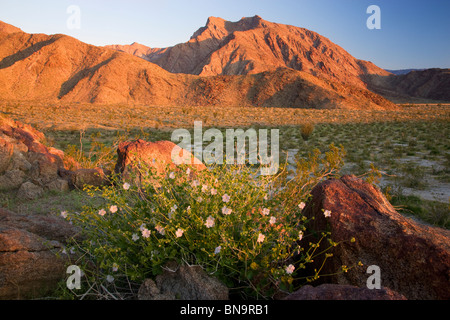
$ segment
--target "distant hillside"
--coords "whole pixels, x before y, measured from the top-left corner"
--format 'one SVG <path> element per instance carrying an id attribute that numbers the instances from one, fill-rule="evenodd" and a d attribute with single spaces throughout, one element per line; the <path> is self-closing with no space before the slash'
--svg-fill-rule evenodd
<path id="1" fill-rule="evenodd" d="M 365 79 L 369 84 L 368 88 L 374 92 L 396 101 L 411 101 L 411 98 L 416 98 L 428 100 L 443 101 L 450 102 L 450 69 L 441 69 L 436 68 L 432 69 L 427 69 L 420 71 L 414 70 L 402 75 L 393 75 L 385 77 L 379 76 L 370 76 Z"/>

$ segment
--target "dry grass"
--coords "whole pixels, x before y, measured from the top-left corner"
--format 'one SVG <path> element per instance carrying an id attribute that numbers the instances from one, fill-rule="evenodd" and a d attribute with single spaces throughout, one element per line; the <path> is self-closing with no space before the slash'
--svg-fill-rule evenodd
<path id="1" fill-rule="evenodd" d="M 165 130 L 171 130 L 175 128 L 188 128 L 193 126 L 194 121 L 203 121 L 203 127 L 230 127 L 269 126 L 274 127 L 286 125 L 300 125 L 308 123 L 364 123 L 419 120 L 424 121 L 446 120 L 450 121 L 450 105 L 432 106 L 399 106 L 398 110 L 343 110 L 283 108 L 227 107 L 168 107 L 135 105 L 131 106 L 123 105 L 64 104 L 54 104 L 36 103 L 30 104 L 1 102 L 0 111 L 13 119 L 33 125 L 41 130 L 63 130 L 102 129 L 118 130 L 151 128 Z"/>

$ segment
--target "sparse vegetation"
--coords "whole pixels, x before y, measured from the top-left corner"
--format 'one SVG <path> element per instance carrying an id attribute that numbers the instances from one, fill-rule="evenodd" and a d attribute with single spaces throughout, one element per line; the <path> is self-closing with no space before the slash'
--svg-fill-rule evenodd
<path id="1" fill-rule="evenodd" d="M 318 242 L 312 241 L 306 246 L 297 244 L 303 237 L 307 238 L 311 234 L 306 228 L 308 220 L 302 213 L 304 203 L 313 187 L 322 180 L 336 175 L 342 163 L 343 150 L 332 146 L 324 156 L 317 150 L 307 158 L 299 160 L 299 167 L 294 176 L 295 183 L 287 184 L 286 173 L 274 176 L 257 176 L 254 169 L 248 165 L 215 166 L 196 174 L 195 180 L 189 178 L 190 168 L 180 167 L 174 171 L 167 170 L 166 176 L 159 176 L 147 168 L 142 168 L 148 177 L 137 187 L 122 181 L 103 189 L 89 189 L 87 194 L 104 200 L 102 204 L 88 206 L 80 213 L 69 214 L 67 218 L 84 231 L 85 241 L 73 244 L 73 249 L 81 253 L 82 258 L 76 264 L 85 266 L 89 284 L 113 293 L 119 297 L 129 293 L 117 289 L 127 283 L 141 282 L 160 274 L 168 262 L 175 261 L 179 264 L 200 265 L 208 274 L 213 275 L 230 288 L 233 297 L 267 299 L 280 292 L 291 292 L 295 285 L 319 279 L 321 268 L 306 276 L 299 273 L 320 254 L 327 258 L 328 250 L 338 245 L 329 239 L 329 233 L 324 231 Z M 88 265 L 98 266 L 93 271 Z"/>
<path id="2" fill-rule="evenodd" d="M 87 167 L 96 167 L 101 161 L 104 167 L 111 169 L 114 161 L 116 143 L 121 140 L 142 138 L 149 141 L 170 140 L 172 129 L 182 127 L 192 130 L 194 120 L 203 119 L 208 115 L 208 127 L 227 128 L 280 128 L 280 141 L 283 161 L 287 160 L 285 152 L 289 152 L 289 157 L 304 157 L 315 148 L 324 152 L 329 144 L 343 145 L 347 153 L 342 173 L 360 175 L 367 173 L 373 164 L 384 175 L 379 181 L 379 187 L 401 188 L 424 200 L 417 205 L 428 211 L 426 201 L 436 201 L 444 205 L 443 214 L 448 216 L 450 164 L 450 125 L 449 106 L 409 106 L 390 111 L 376 110 L 321 110 L 278 108 L 211 108 L 183 106 L 179 108 L 172 107 L 136 106 L 130 109 L 123 106 L 98 106 L 77 104 L 51 109 L 47 104 L 14 104 L 2 103 L 0 111 L 17 120 L 33 124 L 37 128 L 44 131 L 52 145 L 79 159 Z M 301 134 L 302 126 L 308 123 L 314 123 L 314 132 L 306 144 Z M 13 202 L 4 194 L 1 202 L 7 205 Z M 396 200 L 396 205 L 407 204 L 407 200 L 401 197 Z M 126 113 L 128 121 L 123 121 Z"/>

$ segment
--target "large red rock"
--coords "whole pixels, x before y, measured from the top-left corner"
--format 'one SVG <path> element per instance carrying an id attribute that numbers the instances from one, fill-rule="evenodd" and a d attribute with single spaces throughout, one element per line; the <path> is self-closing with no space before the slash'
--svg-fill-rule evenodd
<path id="1" fill-rule="evenodd" d="M 155 168 L 157 174 L 162 174 L 166 173 L 167 168 L 174 168 L 178 165 L 172 160 L 172 150 L 178 146 L 169 141 L 147 142 L 141 139 L 137 140 L 120 143 L 117 150 L 118 158 L 115 168 L 115 172 L 126 177 L 130 174 L 132 170 L 138 168 L 145 171 L 151 168 Z M 189 165 L 196 170 L 203 170 L 207 167 L 202 162 L 195 158 L 189 151 L 187 154 L 188 159 L 191 159 Z"/>
<path id="2" fill-rule="evenodd" d="M 450 299 L 450 231 L 426 225 L 405 217 L 398 213 L 377 188 L 353 176 L 344 176 L 340 179 L 332 179 L 324 182 L 315 187 L 312 192 L 312 199 L 304 210 L 304 214 L 309 218 L 314 217 L 310 225 L 311 230 L 317 231 L 330 230 L 332 240 L 341 243 L 334 248 L 334 256 L 327 259 L 322 274 L 340 273 L 326 280 L 335 283 L 365 287 L 371 274 L 367 273 L 367 266 L 374 265 L 380 267 L 381 285 L 397 291 L 409 299 Z M 342 265 L 350 267 L 355 265 L 360 260 L 364 266 L 352 268 L 346 272 L 339 273 Z M 325 217 L 323 210 L 331 210 L 331 217 Z M 317 267 L 323 262 L 318 257 L 315 261 Z M 353 237 L 356 241 L 352 242 Z"/>
<path id="3" fill-rule="evenodd" d="M 56 288 L 59 282 L 64 279 L 69 256 L 63 253 L 64 245 L 68 239 L 79 236 L 79 230 L 60 217 L 33 215 L 20 215 L 0 208 L 0 300 L 39 298 L 44 296 Z"/>

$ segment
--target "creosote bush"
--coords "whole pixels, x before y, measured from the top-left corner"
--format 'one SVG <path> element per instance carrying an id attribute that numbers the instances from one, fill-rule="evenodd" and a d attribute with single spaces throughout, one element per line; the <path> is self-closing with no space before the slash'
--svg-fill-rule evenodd
<path id="1" fill-rule="evenodd" d="M 328 257 L 327 250 L 338 244 L 331 241 L 329 233 L 323 232 L 319 241 L 312 243 L 307 241 L 311 233 L 306 228 L 308 221 L 302 212 L 311 189 L 321 180 L 337 174 L 342 163 L 343 150 L 332 146 L 330 151 L 323 156 L 316 150 L 306 159 L 299 159 L 300 169 L 289 173 L 284 165 L 277 176 L 258 176 L 254 166 L 242 165 L 213 166 L 198 173 L 185 165 L 173 169 L 167 168 L 166 174 L 160 176 L 151 168 L 140 168 L 138 174 L 145 177 L 138 185 L 118 179 L 114 186 L 86 190 L 94 197 L 100 196 L 104 201 L 102 205 L 85 208 L 84 212 L 64 215 L 74 224 L 82 228 L 85 241 L 73 244 L 81 259 L 72 263 L 81 265 L 88 283 L 96 283 L 108 293 L 132 283 L 139 284 L 145 279 L 154 277 L 162 272 L 167 263 L 175 261 L 179 264 L 199 265 L 209 274 L 217 278 L 231 289 L 230 293 L 241 298 L 269 299 L 281 291 L 287 293 L 295 289 L 294 284 L 311 281 L 319 277 L 320 269 L 313 274 L 300 277 L 300 271 L 318 255 L 324 254 Z M 86 297 L 87 291 L 83 294 L 76 292 L 77 297 Z M 294 179 L 286 178 L 293 173 Z"/>

